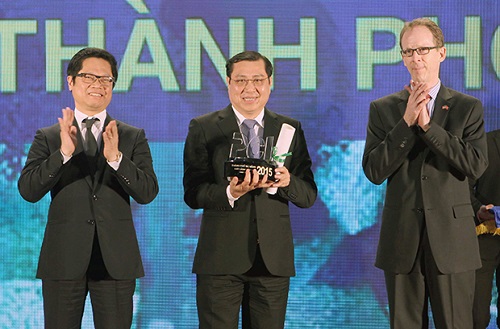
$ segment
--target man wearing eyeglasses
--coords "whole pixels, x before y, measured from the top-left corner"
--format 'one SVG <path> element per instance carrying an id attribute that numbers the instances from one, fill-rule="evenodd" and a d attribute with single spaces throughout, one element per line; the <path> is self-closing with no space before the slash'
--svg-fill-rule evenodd
<path id="1" fill-rule="evenodd" d="M 266 106 L 271 90 L 273 68 L 271 62 L 258 52 L 246 51 L 232 57 L 226 64 L 226 79 L 230 104 L 224 109 L 197 117 L 191 120 L 184 150 L 184 200 L 192 209 L 203 209 L 200 232 L 192 271 L 197 275 L 197 286 L 196 290 L 199 325 L 200 329 L 238 329 L 240 305 L 242 307 L 242 327 L 246 329 L 255 328 L 280 329 L 284 327 L 290 277 L 295 275 L 293 242 L 289 209 L 290 202 L 301 208 L 312 207 L 317 195 L 317 189 L 311 168 L 311 161 L 300 122 L 271 111 Z M 243 180 L 233 177 L 228 181 L 224 174 L 224 163 L 229 157 L 233 134 L 244 130 L 245 120 L 255 119 L 252 129 L 257 136 L 278 138 L 282 124 L 286 123 L 294 127 L 295 131 L 284 166 L 276 169 L 277 181 L 269 181 L 267 174 L 260 178 L 256 170 L 246 172 Z M 267 193 L 269 188 L 277 188 L 276 194 Z"/>
<path id="2" fill-rule="evenodd" d="M 150 203 L 158 194 L 158 183 L 152 164 L 152 159 L 144 130 L 114 119 L 106 112 L 111 100 L 113 88 L 118 76 L 117 63 L 113 55 L 104 50 L 95 48 L 84 48 L 72 57 L 67 67 L 67 82 L 74 99 L 75 109 L 64 108 L 57 124 L 37 131 L 18 183 L 20 193 L 26 201 L 37 202 L 50 191 L 51 199 L 47 224 L 40 254 L 37 277 L 42 279 L 42 289 L 44 304 L 45 328 L 51 329 L 68 328 L 80 328 L 87 294 L 90 293 L 95 328 L 130 328 L 132 324 L 133 300 L 136 278 L 144 276 L 143 268 L 130 207 L 130 198 L 141 204 Z"/>
<path id="3" fill-rule="evenodd" d="M 401 91 L 374 101 L 370 105 L 366 142 L 362 163 L 365 174 L 374 184 L 381 184 L 388 180 L 377 254 L 375 265 L 384 271 L 389 304 L 391 328 L 427 328 L 429 324 L 428 301 L 432 310 L 432 315 L 436 328 L 472 329 L 472 309 L 474 293 L 475 271 L 481 264 L 474 224 L 474 214 L 469 195 L 468 179 L 477 179 L 487 167 L 487 149 L 484 128 L 482 103 L 477 99 L 445 87 L 439 79 L 440 64 L 446 59 L 446 50 L 441 29 L 429 19 L 417 19 L 405 24 L 400 34 L 400 43 L 403 62 L 411 76 L 409 85 Z"/>

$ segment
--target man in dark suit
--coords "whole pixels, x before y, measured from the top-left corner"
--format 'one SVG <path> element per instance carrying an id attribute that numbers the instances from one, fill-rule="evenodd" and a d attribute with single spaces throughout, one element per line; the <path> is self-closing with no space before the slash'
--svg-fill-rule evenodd
<path id="1" fill-rule="evenodd" d="M 247 51 L 230 58 L 226 65 L 228 92 L 231 104 L 224 109 L 194 118 L 190 123 L 184 151 L 184 200 L 192 209 L 203 209 L 200 232 L 192 271 L 197 274 L 197 303 L 200 328 L 237 329 L 240 306 L 243 302 L 243 327 L 272 329 L 284 327 L 290 277 L 295 275 L 293 242 L 289 211 L 289 201 L 301 208 L 312 207 L 317 195 L 317 189 L 311 168 L 311 162 L 302 128 L 298 121 L 273 112 L 265 107 L 270 95 L 273 68 L 269 60 L 257 52 Z M 230 153 L 233 133 L 243 131 L 245 119 L 255 119 L 258 123 L 252 128 L 257 135 L 278 137 L 282 124 L 289 124 L 296 129 L 290 148 L 291 155 L 287 157 L 283 166 L 276 169 L 277 181 L 267 181 L 267 174 L 260 178 L 256 170 L 246 171 L 244 179 L 240 180 L 235 176 L 229 180 L 224 174 L 224 164 Z M 278 188 L 274 195 L 269 189 Z"/>
<path id="2" fill-rule="evenodd" d="M 494 212 L 489 212 L 496 206 L 500 205 L 500 186 L 499 182 L 500 174 L 499 168 L 500 164 L 500 130 L 495 130 L 487 133 L 488 156 L 489 166 L 480 178 L 476 180 L 472 179 L 469 180 L 471 191 L 471 199 L 472 205 L 476 214 L 476 231 L 478 235 L 479 248 L 481 259 L 482 267 L 476 270 L 476 281 L 473 312 L 474 325 L 473 329 L 483 329 L 487 328 L 490 322 L 490 308 L 492 297 L 493 276 L 497 271 L 497 290 L 500 291 L 500 227 L 497 227 Z M 500 327 L 500 318 L 498 315 L 496 321 L 498 329 Z M 497 298 L 497 309 L 499 309 L 500 302 Z"/>
<path id="3" fill-rule="evenodd" d="M 87 293 L 90 292 L 95 328 L 109 329 L 130 328 L 132 321 L 135 279 L 144 275 L 130 204 L 130 197 L 142 205 L 151 202 L 158 194 L 158 185 L 147 140 L 144 131 L 111 118 L 106 110 L 112 98 L 112 91 L 117 78 L 117 61 L 108 51 L 95 48 L 85 48 L 75 54 L 69 63 L 67 71 L 67 82 L 75 103 L 75 110 L 64 108 L 58 124 L 38 130 L 18 182 L 19 191 L 23 198 L 35 203 L 50 191 L 51 199 L 47 223 L 38 266 L 37 277 L 42 279 L 42 288 L 44 303 L 45 328 L 80 328 Z"/>
<path id="4" fill-rule="evenodd" d="M 387 179 L 387 187 L 375 266 L 384 270 L 389 306 L 391 328 L 428 328 L 428 301 L 429 299 L 436 328 L 472 329 L 472 310 L 475 270 L 481 265 L 469 193 L 468 178 L 477 179 L 487 167 L 487 149 L 484 129 L 482 104 L 479 100 L 445 87 L 439 79 L 439 66 L 446 57 L 446 50 L 441 29 L 429 19 L 417 19 L 404 25 L 400 35 L 400 44 L 403 61 L 411 76 L 410 84 L 404 90 L 374 101 L 370 105 L 366 142 L 362 163 L 365 174 L 372 183 L 381 184 Z"/>

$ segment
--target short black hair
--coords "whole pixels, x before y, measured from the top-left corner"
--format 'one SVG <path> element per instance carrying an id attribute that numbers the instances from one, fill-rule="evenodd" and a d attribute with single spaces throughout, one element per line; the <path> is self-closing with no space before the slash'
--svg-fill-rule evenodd
<path id="1" fill-rule="evenodd" d="M 67 76 L 72 76 L 73 82 L 78 72 L 82 69 L 83 61 L 88 58 L 100 58 L 106 60 L 110 64 L 113 78 L 114 78 L 113 88 L 118 78 L 117 62 L 114 56 L 106 50 L 98 48 L 88 47 L 89 48 L 84 48 L 77 52 L 71 59 L 68 65 L 67 70 Z"/>
<path id="2" fill-rule="evenodd" d="M 273 72 L 273 66 L 269 59 L 263 55 L 258 52 L 254 51 L 245 51 L 235 55 L 226 62 L 226 76 L 230 78 L 233 71 L 234 64 L 243 61 L 256 61 L 263 60 L 265 64 L 265 68 L 268 78 L 272 76 Z"/>

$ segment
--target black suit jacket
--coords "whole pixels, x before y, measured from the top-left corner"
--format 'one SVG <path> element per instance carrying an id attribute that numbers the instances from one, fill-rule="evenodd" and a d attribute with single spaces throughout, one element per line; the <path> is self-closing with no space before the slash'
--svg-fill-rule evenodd
<path id="1" fill-rule="evenodd" d="M 234 209 L 230 206 L 226 193 L 226 189 L 229 183 L 224 174 L 224 162 L 228 159 L 233 133 L 239 131 L 236 118 L 230 105 L 224 109 L 195 118 L 190 123 L 184 151 L 184 200 L 193 209 L 203 209 L 203 213 L 198 244 L 194 260 L 193 272 L 200 274 L 241 274 L 249 270 L 253 263 L 258 239 L 263 259 L 268 269 L 273 275 L 284 276 L 295 276 L 293 241 L 288 202 L 304 208 L 312 206 L 317 196 L 317 189 L 311 168 L 311 162 L 302 128 L 298 121 L 270 111 L 266 109 L 264 116 L 264 137 L 274 136 L 276 141 L 283 122 L 292 125 L 296 130 L 290 149 L 292 155 L 286 158 L 285 165 L 291 173 L 291 181 L 288 187 L 279 189 L 275 195 L 271 195 L 260 189 L 247 193 L 235 202 Z"/>
<path id="2" fill-rule="evenodd" d="M 487 133 L 488 157 L 489 163 L 488 167 L 480 178 L 476 180 L 470 178 L 471 195 L 471 199 L 475 214 L 482 205 L 492 204 L 496 206 L 500 206 L 500 129 L 498 129 Z M 476 225 L 480 223 L 476 219 Z"/>
<path id="3" fill-rule="evenodd" d="M 387 188 L 376 261 L 376 266 L 390 272 L 399 273 L 409 273 L 414 263 L 421 240 L 422 230 L 426 227 L 431 249 L 438 268 L 442 273 L 455 273 L 475 269 L 481 266 L 469 193 L 468 178 L 477 179 L 487 167 L 487 149 L 484 129 L 482 104 L 478 99 L 441 86 L 435 101 L 435 107 L 429 131 L 425 132 L 416 126 L 408 127 L 403 118 L 409 95 L 405 90 L 382 98 L 371 103 L 363 161 L 363 169 L 369 180 L 376 184 L 380 184 L 387 180 Z"/>
<path id="4" fill-rule="evenodd" d="M 84 276 L 89 263 L 95 233 L 97 232 L 103 259 L 109 274 L 115 279 L 133 279 L 144 275 L 130 204 L 130 196 L 139 203 L 144 204 L 151 202 L 158 194 L 158 183 L 153 168 L 149 146 L 143 130 L 117 121 L 119 136 L 119 149 L 123 155 L 118 171 L 110 168 L 102 154 L 102 144 L 94 180 L 90 174 L 89 162 L 83 150 L 81 134 L 77 133 L 78 143 L 73 157 L 63 165 L 60 150 L 60 129 L 58 124 L 38 130 L 31 146 L 25 166 L 22 171 L 18 183 L 19 192 L 26 201 L 36 202 L 50 192 L 51 200 L 46 228 L 41 250 L 37 274 L 37 278 L 64 280 L 78 279 Z M 113 119 L 108 115 L 105 121 L 105 126 Z M 74 125 L 79 127 L 75 120 Z"/>

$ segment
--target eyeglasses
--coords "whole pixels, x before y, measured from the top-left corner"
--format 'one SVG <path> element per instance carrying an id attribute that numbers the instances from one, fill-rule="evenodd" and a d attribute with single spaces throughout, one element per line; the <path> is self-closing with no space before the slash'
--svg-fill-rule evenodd
<path id="1" fill-rule="evenodd" d="M 83 82 L 90 84 L 92 84 L 97 80 L 99 80 L 100 84 L 104 86 L 111 86 L 114 82 L 115 84 L 115 78 L 110 76 L 99 76 L 94 74 L 88 73 L 80 73 L 75 76 L 82 78 Z"/>
<path id="2" fill-rule="evenodd" d="M 433 46 L 435 47 L 428 47 L 410 48 L 401 50 L 400 52 L 403 57 L 412 57 L 415 51 L 418 55 L 425 55 L 429 53 L 431 49 L 441 48 L 437 46 Z"/>
<path id="3" fill-rule="evenodd" d="M 255 87 L 259 87 L 263 86 L 265 80 L 269 79 L 269 77 L 264 77 L 266 78 L 248 79 L 231 79 L 230 77 L 230 80 L 234 81 L 235 85 L 239 87 L 246 87 L 249 82 L 252 82 Z"/>

